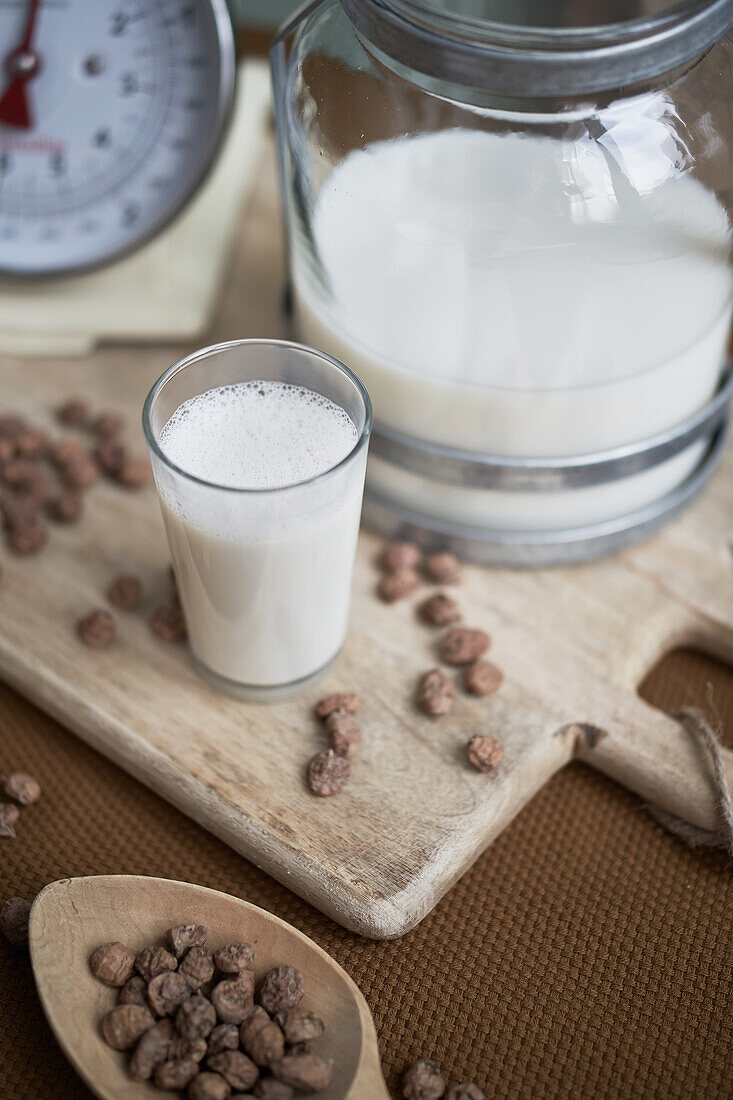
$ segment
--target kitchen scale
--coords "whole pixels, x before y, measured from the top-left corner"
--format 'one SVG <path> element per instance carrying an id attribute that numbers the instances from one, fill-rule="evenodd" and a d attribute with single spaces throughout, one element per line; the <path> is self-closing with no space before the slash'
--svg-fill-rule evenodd
<path id="1" fill-rule="evenodd" d="M 190 339 L 207 326 L 242 202 L 252 182 L 270 100 L 269 78 L 265 62 L 237 63 L 233 30 L 225 0 L 0 0 L 0 351 L 11 354 L 83 354 L 103 339 Z"/>

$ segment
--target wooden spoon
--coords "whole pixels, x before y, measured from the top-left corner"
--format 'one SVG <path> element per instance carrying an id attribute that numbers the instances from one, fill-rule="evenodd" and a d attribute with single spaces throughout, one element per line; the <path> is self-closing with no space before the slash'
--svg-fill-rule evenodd
<path id="1" fill-rule="evenodd" d="M 315 1048 L 334 1060 L 334 1074 L 330 1087 L 317 1095 L 327 1100 L 389 1100 L 381 1070 L 374 1022 L 364 997 L 349 976 L 325 952 L 302 933 L 266 911 L 230 895 L 183 882 L 138 876 L 100 876 L 60 880 L 43 888 L 33 904 L 30 919 L 29 948 L 37 986 L 46 1015 L 65 1054 L 94 1093 L 105 1100 L 159 1100 L 168 1095 L 151 1084 L 132 1081 L 126 1070 L 127 1056 L 113 1051 L 100 1036 L 100 1020 L 116 1002 L 116 992 L 95 979 L 89 967 L 89 956 L 101 943 L 118 940 L 137 952 L 149 944 L 159 943 L 165 931 L 176 924 L 196 922 L 209 928 L 208 945 L 215 949 L 230 942 L 249 941 L 256 949 L 255 967 L 259 977 L 275 964 L 290 963 L 304 974 L 305 1004 L 323 1019 L 327 1031 Z"/>

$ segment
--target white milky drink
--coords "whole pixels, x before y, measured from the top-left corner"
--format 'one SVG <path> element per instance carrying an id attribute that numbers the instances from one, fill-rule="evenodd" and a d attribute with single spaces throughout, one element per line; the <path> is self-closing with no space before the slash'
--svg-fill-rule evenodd
<path id="1" fill-rule="evenodd" d="M 338 653 L 346 636 L 350 591 L 362 498 L 367 447 L 358 448 L 362 431 L 343 407 L 310 388 L 280 381 L 253 379 L 215 387 L 184 400 L 160 428 L 158 440 L 161 462 L 153 456 L 161 505 L 193 653 L 203 671 L 233 687 L 273 688 L 302 681 L 326 667 Z"/>
<path id="2" fill-rule="evenodd" d="M 353 365 L 370 388 L 379 424 L 419 440 L 481 454 L 527 457 L 576 456 L 631 444 L 676 426 L 704 406 L 716 389 L 726 357 L 733 293 L 730 265 L 731 231 L 727 212 L 711 189 L 677 169 L 669 129 L 655 118 L 651 102 L 648 120 L 614 128 L 610 150 L 601 142 L 453 129 L 381 142 L 348 154 L 329 175 L 318 194 L 312 228 L 321 270 L 317 280 L 305 250 L 295 252 L 294 283 L 299 329 L 304 339 Z M 698 442 L 658 467 L 606 485 L 547 493 L 496 491 L 443 484 L 375 457 L 370 463 L 371 486 L 380 496 L 446 523 L 531 531 L 563 529 L 614 519 L 663 496 L 692 473 L 706 445 Z"/>

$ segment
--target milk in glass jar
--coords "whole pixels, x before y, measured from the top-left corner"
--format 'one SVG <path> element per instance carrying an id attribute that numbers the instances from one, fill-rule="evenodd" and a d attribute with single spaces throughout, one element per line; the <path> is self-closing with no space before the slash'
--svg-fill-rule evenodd
<path id="1" fill-rule="evenodd" d="M 294 323 L 300 339 L 341 359 L 363 377 L 376 410 L 364 519 L 387 535 L 407 531 L 431 544 L 447 543 L 476 561 L 528 564 L 578 560 L 618 548 L 654 530 L 692 499 L 712 472 L 724 441 L 731 382 L 727 361 L 732 299 L 731 240 L 733 97 L 732 0 L 667 3 L 663 0 L 320 0 L 305 9 L 279 34 L 272 51 Z"/>

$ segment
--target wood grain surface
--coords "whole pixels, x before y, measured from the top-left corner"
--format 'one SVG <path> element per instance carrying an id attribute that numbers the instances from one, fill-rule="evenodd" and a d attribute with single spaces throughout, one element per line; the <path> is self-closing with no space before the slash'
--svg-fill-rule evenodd
<path id="1" fill-rule="evenodd" d="M 365 533 L 360 541 L 349 641 L 321 689 L 276 707 L 245 705 L 217 695 L 197 678 L 185 647 L 167 646 L 150 635 L 145 617 L 166 591 L 167 550 L 154 492 L 131 494 L 109 484 L 92 489 L 86 518 L 77 528 L 55 529 L 48 547 L 36 560 L 7 559 L 0 595 L 0 672 L 5 680 L 244 855 L 346 927 L 375 938 L 397 937 L 416 924 L 553 773 L 576 755 L 679 816 L 709 828 L 717 826 L 717 809 L 708 774 L 682 727 L 638 699 L 635 687 L 662 652 L 688 642 L 730 659 L 733 654 L 733 591 L 729 540 L 733 534 L 733 460 L 730 450 L 704 497 L 677 523 L 646 544 L 604 563 L 531 572 L 470 568 L 458 593 L 469 625 L 487 629 L 493 637 L 491 656 L 507 675 L 500 692 L 484 701 L 460 694 L 453 714 L 437 721 L 421 715 L 412 705 L 416 679 L 435 662 L 436 634 L 417 621 L 413 607 L 431 588 L 391 608 L 375 600 L 377 539 Z M 186 347 L 107 348 L 84 360 L 1 361 L 0 406 L 43 420 L 61 398 L 79 392 L 97 408 L 125 407 L 136 432 L 143 398 L 151 383 Z M 244 226 L 210 340 L 281 335 L 279 306 L 282 277 L 274 155 L 270 149 Z M 329 689 L 357 690 L 363 697 L 364 745 L 343 795 L 323 801 L 309 794 L 303 780 L 307 760 L 324 745 L 324 734 L 310 714 L 315 698 Z M 144 615 L 118 613 L 119 636 L 108 651 L 82 650 L 73 628 L 80 613 L 104 603 L 104 587 L 121 570 L 139 573 L 149 593 Z M 488 732 L 504 742 L 506 755 L 495 775 L 476 774 L 464 762 L 464 743 L 476 732 Z M 557 732 L 580 722 L 602 727 L 607 736 L 588 739 L 576 730 Z"/>

